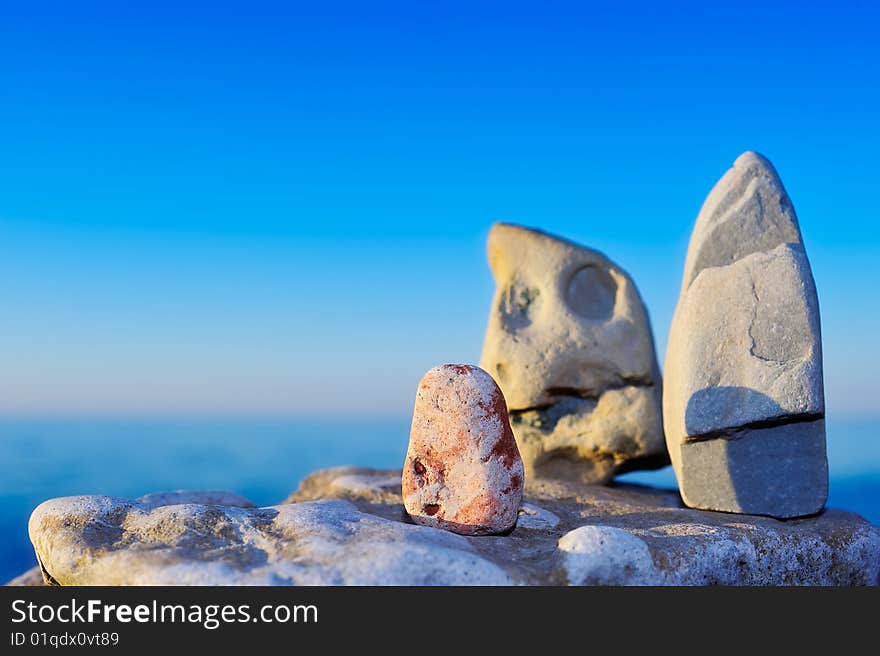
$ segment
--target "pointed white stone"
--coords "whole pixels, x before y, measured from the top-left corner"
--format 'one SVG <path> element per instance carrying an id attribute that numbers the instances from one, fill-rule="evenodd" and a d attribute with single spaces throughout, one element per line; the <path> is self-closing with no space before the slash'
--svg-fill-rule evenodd
<path id="1" fill-rule="evenodd" d="M 664 374 L 663 410 L 666 441 L 685 503 L 698 508 L 786 517 L 813 514 L 823 508 L 827 495 L 821 338 L 817 295 L 794 209 L 772 165 L 758 154 L 744 153 L 710 193 L 696 221 L 688 251 L 682 289 L 670 331 Z"/>

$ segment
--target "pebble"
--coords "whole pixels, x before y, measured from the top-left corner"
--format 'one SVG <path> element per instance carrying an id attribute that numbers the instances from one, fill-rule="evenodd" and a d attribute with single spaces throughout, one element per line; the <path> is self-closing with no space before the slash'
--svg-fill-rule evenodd
<path id="1" fill-rule="evenodd" d="M 402 490 L 405 508 L 415 523 L 447 530 L 464 535 L 486 535 L 504 533 L 515 525 L 523 494 L 524 468 L 510 425 L 504 396 L 492 377 L 478 366 L 449 364 L 433 368 L 419 381 L 409 445 L 402 473 Z"/>

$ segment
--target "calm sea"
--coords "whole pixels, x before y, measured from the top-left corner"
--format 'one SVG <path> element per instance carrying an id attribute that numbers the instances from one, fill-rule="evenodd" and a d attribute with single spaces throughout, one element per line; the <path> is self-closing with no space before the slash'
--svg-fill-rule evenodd
<path id="1" fill-rule="evenodd" d="M 394 469 L 402 464 L 408 437 L 408 421 L 325 422 L 291 421 L 251 421 L 19 420 L 0 420 L 0 557 L 0 583 L 36 564 L 27 536 L 27 519 L 32 509 L 46 498 L 80 494 L 102 494 L 132 498 L 151 492 L 180 489 L 223 489 L 235 491 L 264 506 L 284 499 L 304 476 L 318 468 L 347 464 Z M 830 505 L 859 513 L 880 526 L 880 419 L 870 421 L 828 420 L 828 442 L 831 477 Z M 674 476 L 669 468 L 655 472 L 635 472 L 619 480 L 675 488 Z"/>

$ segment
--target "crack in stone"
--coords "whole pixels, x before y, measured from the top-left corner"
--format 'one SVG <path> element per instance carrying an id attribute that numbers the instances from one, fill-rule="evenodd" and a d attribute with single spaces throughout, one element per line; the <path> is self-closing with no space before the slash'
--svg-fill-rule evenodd
<path id="1" fill-rule="evenodd" d="M 576 389 L 564 388 L 551 388 L 547 390 L 562 398 L 553 402 L 524 409 L 510 410 L 509 415 L 512 426 L 516 432 L 518 427 L 529 427 L 540 431 L 546 434 L 552 433 L 556 428 L 557 424 L 566 417 L 577 416 L 587 417 L 594 412 L 603 394 L 612 391 L 632 388 L 641 389 L 650 389 L 655 388 L 655 384 L 649 380 L 634 378 L 623 379 L 620 383 L 607 386 L 602 392 L 595 396 Z"/>
<path id="2" fill-rule="evenodd" d="M 37 556 L 39 567 L 45 583 L 49 586 L 56 586 L 60 587 L 61 585 L 48 571 L 45 567 L 41 559 Z"/>
<path id="3" fill-rule="evenodd" d="M 729 427 L 696 435 L 691 435 L 684 438 L 683 443 L 688 444 L 718 439 L 735 440 L 743 437 L 746 432 L 753 430 L 769 428 L 792 424 L 805 423 L 819 420 L 824 418 L 824 412 L 807 412 L 768 419 L 752 421 L 735 427 Z"/>
<path id="4" fill-rule="evenodd" d="M 749 349 L 749 354 L 760 361 L 778 365 L 785 362 L 771 357 L 766 357 L 756 352 L 758 347 L 753 332 L 754 325 L 757 320 L 760 304 L 760 299 L 757 292 L 755 280 L 750 271 L 749 273 L 752 295 L 755 301 L 754 309 L 751 318 L 749 322 L 747 334 L 751 342 Z"/>
<path id="5" fill-rule="evenodd" d="M 752 331 L 755 323 L 757 320 L 760 301 L 757 292 L 754 278 L 749 270 L 749 275 L 751 286 L 751 292 L 755 302 L 751 318 L 749 322 L 747 333 L 751 343 L 749 350 L 749 354 L 755 358 L 765 362 L 776 362 L 760 355 L 756 352 L 757 344 Z"/>
<path id="6" fill-rule="evenodd" d="M 537 405 L 520 408 L 510 408 L 509 412 L 511 416 L 522 413 L 545 411 L 559 404 L 571 399 L 589 401 L 597 401 L 607 392 L 633 387 L 652 388 L 656 384 L 647 376 L 636 376 L 632 377 L 621 377 L 618 382 L 605 386 L 599 393 L 589 389 L 583 389 L 564 387 L 553 387 L 547 388 L 547 394 L 552 396 L 561 397 L 559 400 Z"/>

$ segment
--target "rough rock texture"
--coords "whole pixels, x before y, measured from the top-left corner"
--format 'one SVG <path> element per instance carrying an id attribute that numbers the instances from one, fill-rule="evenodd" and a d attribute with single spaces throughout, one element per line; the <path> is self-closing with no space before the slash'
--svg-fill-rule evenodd
<path id="1" fill-rule="evenodd" d="M 814 518 L 787 520 L 684 509 L 676 493 L 631 486 L 604 487 L 545 480 L 530 483 L 516 528 L 506 536 L 467 537 L 409 523 L 400 500 L 400 487 L 389 484 L 400 472 L 337 468 L 318 472 L 305 480 L 287 504 L 260 509 L 190 504 L 152 507 L 136 502 L 100 497 L 78 497 L 50 500 L 36 509 L 30 523 L 31 538 L 49 578 L 64 585 L 99 584 L 573 584 L 877 585 L 880 572 L 880 530 L 855 515 L 831 509 Z"/>
<path id="2" fill-rule="evenodd" d="M 822 362 L 818 299 L 794 209 L 772 165 L 760 155 L 745 152 L 712 190 L 699 214 L 689 246 L 681 294 L 670 332 L 664 376 L 663 406 L 666 441 L 685 502 L 692 507 L 784 517 L 808 515 L 821 511 L 827 496 Z"/>
<path id="3" fill-rule="evenodd" d="M 480 363 L 497 381 L 507 399 L 511 422 L 529 477 L 560 478 L 588 483 L 607 482 L 619 471 L 660 466 L 668 462 L 662 433 L 660 377 L 647 313 L 633 281 L 624 270 L 600 253 L 536 230 L 505 224 L 494 225 L 488 239 L 488 261 L 497 284 Z"/>
<path id="4" fill-rule="evenodd" d="M 198 504 L 203 507 L 232 508 L 256 508 L 255 504 L 240 495 L 226 491 L 207 491 L 178 490 L 145 495 L 134 501 L 124 501 L 144 512 L 160 508 L 185 504 Z M 47 572 L 40 557 L 40 551 L 37 547 L 32 533 L 31 540 L 34 545 L 40 570 L 45 583 L 51 585 L 65 585 L 65 583 L 57 581 Z M 86 537 L 92 534 L 92 529 L 109 529 L 113 528 L 96 517 L 82 525 L 86 532 Z M 38 509 L 60 500 L 50 500 L 38 507 L 32 514 L 29 524 L 29 534 Z M 67 500 L 90 500 L 111 499 L 110 497 L 68 497 Z M 54 539 L 51 529 L 46 533 L 44 525 L 43 540 L 52 543 Z M 185 525 L 168 528 L 173 532 L 178 530 L 184 536 L 188 530 Z M 65 527 L 70 522 L 77 522 L 72 517 L 65 520 Z M 72 557 L 76 562 L 78 555 L 73 553 Z M 169 523 L 175 523 L 173 518 Z"/>
<path id="5" fill-rule="evenodd" d="M 141 497 L 136 500 L 142 507 L 151 509 L 156 507 L 179 504 L 193 504 L 231 506 L 246 508 L 252 508 L 257 507 L 251 501 L 237 494 L 226 491 L 201 491 L 177 490 L 177 491 L 149 494 Z"/>
<path id="6" fill-rule="evenodd" d="M 68 497 L 45 502 L 34 511 L 28 528 L 48 582 L 62 585 L 397 585 L 450 584 L 503 585 L 512 582 L 502 569 L 479 556 L 463 537 L 439 530 L 390 520 L 358 511 L 351 503 L 343 500 L 315 501 L 261 508 L 185 504 L 148 508 L 136 502 L 107 497 Z"/>
<path id="7" fill-rule="evenodd" d="M 402 491 L 405 508 L 414 521 L 421 525 L 441 528 L 465 535 L 482 535 L 502 533 L 510 529 L 516 521 L 523 493 L 524 468 L 509 422 L 504 397 L 492 377 L 480 368 L 468 365 L 443 365 L 431 369 L 420 381 L 416 398 L 409 445 L 402 474 Z"/>

